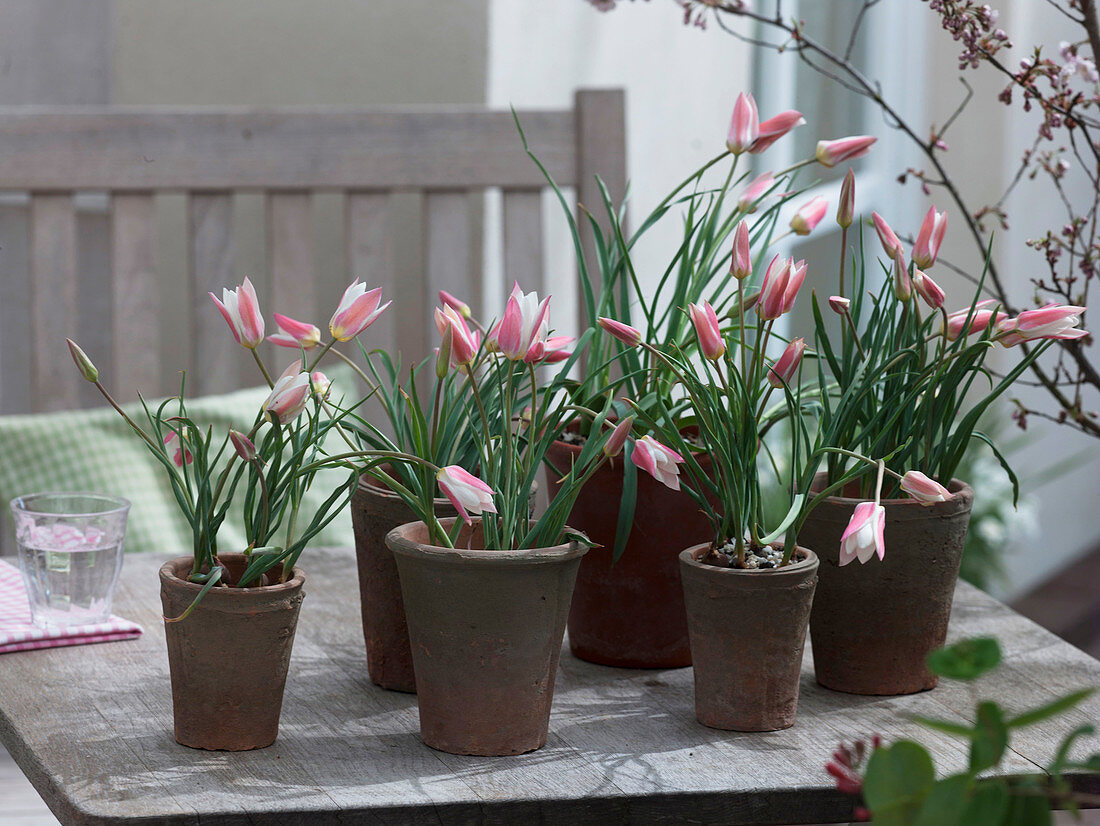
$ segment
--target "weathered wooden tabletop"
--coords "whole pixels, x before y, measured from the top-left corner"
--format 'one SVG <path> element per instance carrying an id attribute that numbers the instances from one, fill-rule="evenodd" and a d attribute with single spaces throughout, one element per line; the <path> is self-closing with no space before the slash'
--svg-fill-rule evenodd
<path id="1" fill-rule="evenodd" d="M 563 653 L 546 747 L 532 754 L 508 758 L 459 757 L 434 751 L 420 742 L 415 697 L 380 690 L 367 679 L 353 559 L 350 550 L 318 550 L 302 557 L 308 581 L 283 708 L 280 738 L 268 749 L 243 753 L 195 751 L 174 743 L 168 669 L 159 610 L 157 570 L 164 556 L 127 556 L 115 611 L 146 626 L 141 640 L 0 655 L 0 738 L 62 823 L 285 824 L 415 824 L 816 823 L 848 820 L 851 800 L 834 791 L 823 767 L 836 742 L 878 732 L 888 739 L 914 736 L 931 747 L 941 770 L 958 770 L 966 763 L 961 742 L 919 728 L 905 720 L 908 713 L 967 720 L 975 703 L 970 687 L 946 683 L 931 692 L 897 699 L 843 695 L 816 686 L 807 655 L 797 724 L 779 733 L 741 734 L 706 729 L 693 719 L 691 670 L 633 671 L 594 666 Z M 959 585 L 952 622 L 952 638 L 995 633 L 1006 652 L 1006 664 L 977 684 L 976 691 L 1015 710 L 1081 687 L 1100 685 L 1100 664 L 972 587 Z M 1029 771 L 1049 760 L 1061 733 L 1085 720 L 1100 720 L 1100 697 L 1064 718 L 1015 732 L 1007 770 Z M 1096 751 L 1096 738 L 1081 748 Z"/>

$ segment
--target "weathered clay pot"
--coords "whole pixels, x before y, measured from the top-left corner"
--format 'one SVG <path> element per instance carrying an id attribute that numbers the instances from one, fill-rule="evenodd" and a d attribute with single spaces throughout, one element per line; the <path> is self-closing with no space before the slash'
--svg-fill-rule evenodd
<path id="1" fill-rule="evenodd" d="M 374 481 L 363 476 L 351 500 L 351 511 L 358 567 L 362 620 L 369 676 L 372 682 L 386 689 L 407 692 L 416 691 L 408 631 L 396 562 L 384 539 L 393 528 L 417 520 L 415 514 L 398 496 Z M 434 500 L 436 516 L 456 516 L 456 511 L 447 498 Z"/>
<path id="2" fill-rule="evenodd" d="M 713 530 L 703 511 L 686 493 L 669 489 L 645 473 L 638 473 L 636 507 L 632 532 L 617 563 L 612 558 L 623 485 L 622 457 L 600 467 L 585 485 L 570 514 L 568 523 L 601 546 L 591 549 L 581 563 L 568 624 L 570 648 L 576 657 L 604 665 L 635 668 L 674 668 L 692 664 L 676 548 L 706 540 Z M 557 494 L 557 482 L 580 453 L 581 446 L 556 441 L 547 452 L 547 461 L 561 473 L 546 469 L 550 496 Z M 709 466 L 709 459 L 700 458 L 705 471 Z"/>
<path id="3" fill-rule="evenodd" d="M 692 648 L 697 720 L 712 728 L 741 731 L 773 731 L 790 727 L 795 721 L 806 629 L 817 580 L 818 560 L 813 552 L 800 547 L 790 565 L 778 569 L 748 570 L 712 566 L 698 561 L 711 545 L 703 544 L 682 551 L 679 556 Z"/>
<path id="4" fill-rule="evenodd" d="M 259 587 L 238 588 L 212 587 L 186 619 L 165 624 L 172 689 L 176 741 L 192 748 L 239 751 L 266 747 L 276 740 L 285 684 L 300 606 L 304 574 L 296 567 L 289 582 Z M 202 586 L 185 581 L 194 558 L 182 557 L 166 562 L 159 571 L 164 617 L 179 617 L 195 599 Z M 247 559 L 241 554 L 219 555 L 234 582 L 244 571 Z"/>
<path id="5" fill-rule="evenodd" d="M 949 501 L 926 506 L 911 500 L 886 500 L 885 559 L 839 566 L 840 539 L 860 499 L 830 496 L 810 512 L 799 534 L 800 541 L 816 549 L 821 558 L 820 580 L 809 627 L 817 682 L 828 688 L 855 694 L 880 695 L 910 694 L 935 687 L 938 678 L 926 668 L 927 655 L 944 644 L 973 500 L 972 488 L 956 479 L 947 487 L 956 495 Z"/>
<path id="6" fill-rule="evenodd" d="M 567 615 L 578 565 L 587 548 L 575 542 L 548 548 L 513 551 L 481 550 L 480 524 L 476 521 L 474 533 L 464 527 L 454 550 L 426 545 L 428 530 L 418 521 L 393 529 L 386 539 L 397 560 L 407 617 L 417 683 L 421 737 L 427 745 L 447 753 L 477 755 L 512 755 L 531 751 L 545 744 L 555 679 Z M 445 528 L 454 519 L 444 519 Z"/>

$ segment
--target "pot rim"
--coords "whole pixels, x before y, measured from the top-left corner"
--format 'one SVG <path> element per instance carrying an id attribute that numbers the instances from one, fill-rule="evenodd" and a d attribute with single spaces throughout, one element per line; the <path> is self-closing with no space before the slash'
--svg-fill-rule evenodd
<path id="1" fill-rule="evenodd" d="M 555 546 L 515 550 L 487 550 L 456 548 L 448 548 L 421 543 L 404 535 L 425 523 L 417 520 L 396 527 L 387 534 L 385 542 L 394 554 L 409 557 L 447 563 L 473 562 L 483 564 L 492 564 L 496 563 L 509 565 L 520 564 L 535 565 L 565 561 L 581 557 L 588 551 L 588 547 L 575 540 Z M 458 517 L 446 517 L 439 520 L 445 528 L 450 527 Z M 481 520 L 474 518 L 475 525 Z"/>
<path id="2" fill-rule="evenodd" d="M 263 586 L 252 586 L 244 588 L 213 588 L 204 596 L 204 601 L 216 593 L 215 599 L 238 599 L 257 594 L 270 595 L 302 588 L 305 578 L 304 572 L 296 565 L 292 570 L 292 578 L 286 582 Z M 203 586 L 197 583 L 190 582 L 178 576 L 175 571 L 180 568 L 189 568 L 194 562 L 194 556 L 179 556 L 171 559 L 164 563 L 159 570 L 160 581 L 195 592 L 196 596 Z M 243 554 L 219 554 L 219 557 L 243 557 Z"/>
<path id="3" fill-rule="evenodd" d="M 882 499 L 880 504 L 898 507 L 907 506 L 915 506 L 930 510 L 936 507 L 955 505 L 962 503 L 972 505 L 974 494 L 972 487 L 967 483 L 954 477 L 949 483 L 947 487 L 951 493 L 956 494 L 952 499 L 927 505 L 909 497 L 888 499 Z M 838 505 L 855 505 L 868 500 L 864 498 L 846 496 L 831 494 L 821 501 L 834 503 Z M 811 486 L 811 494 L 815 495 L 821 491 L 814 492 L 818 479 L 825 475 L 825 470 L 817 473 Z"/>
<path id="4" fill-rule="evenodd" d="M 800 545 L 796 545 L 796 550 L 806 554 L 805 558 L 781 568 L 755 569 L 725 568 L 702 563 L 695 557 L 703 551 L 709 550 L 713 543 L 705 542 L 685 549 L 678 554 L 681 562 L 699 570 L 705 570 L 719 576 L 754 577 L 760 579 L 764 578 L 775 579 L 796 576 L 800 577 L 817 569 L 820 563 L 819 558 L 813 551 Z"/>
<path id="5" fill-rule="evenodd" d="M 397 494 L 373 478 L 361 473 L 358 478 L 357 489 L 363 492 L 389 500 L 403 501 Z M 434 506 L 451 506 L 453 512 L 453 505 L 447 497 L 437 497 L 433 499 Z M 534 480 L 532 487 L 532 497 L 538 492 L 538 481 Z"/>

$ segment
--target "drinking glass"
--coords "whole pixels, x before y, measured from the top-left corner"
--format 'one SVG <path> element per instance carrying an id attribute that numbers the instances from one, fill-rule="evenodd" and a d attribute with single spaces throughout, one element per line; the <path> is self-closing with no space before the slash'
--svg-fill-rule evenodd
<path id="1" fill-rule="evenodd" d="M 32 619 L 36 627 L 51 628 L 101 623 L 110 617 L 112 596 L 122 567 L 124 534 L 130 502 L 123 498 L 90 493 L 38 493 L 15 498 L 11 502 L 20 568 L 26 584 Z"/>

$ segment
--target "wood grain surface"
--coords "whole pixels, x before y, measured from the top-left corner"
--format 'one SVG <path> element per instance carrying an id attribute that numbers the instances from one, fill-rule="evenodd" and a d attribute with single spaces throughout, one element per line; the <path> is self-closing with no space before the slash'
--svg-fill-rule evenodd
<path id="1" fill-rule="evenodd" d="M 706 729 L 693 719 L 691 670 L 629 671 L 587 664 L 563 652 L 547 746 L 533 754 L 509 758 L 460 757 L 433 751 L 419 741 L 415 697 L 377 689 L 367 677 L 352 553 L 346 549 L 309 550 L 301 562 L 308 578 L 278 739 L 269 749 L 246 753 L 198 752 L 174 743 L 166 656 L 158 607 L 156 571 L 165 556 L 127 556 L 115 611 L 146 626 L 146 635 L 135 641 L 4 655 L 0 660 L 0 738 L 62 823 L 283 824 L 529 824 L 818 823 L 848 821 L 851 801 L 834 790 L 822 767 L 837 741 L 879 733 L 889 740 L 914 736 L 932 749 L 941 772 L 962 769 L 967 756 L 961 742 L 923 730 L 905 719 L 908 713 L 968 720 L 976 700 L 969 686 L 946 683 L 932 692 L 900 698 L 854 697 L 816 687 L 809 655 L 804 665 L 799 717 L 793 729 L 769 734 L 742 734 Z M 1100 663 L 969 586 L 959 585 L 951 637 L 996 634 L 1005 648 L 1006 664 L 974 686 L 977 696 L 992 697 L 1015 711 L 1071 690 L 1100 683 Z M 1050 758 L 1062 731 L 1100 717 L 1100 699 L 1094 698 L 1067 716 L 1014 733 L 1006 771 L 1032 771 Z M 1081 751 L 1097 750 L 1095 737 Z"/>

